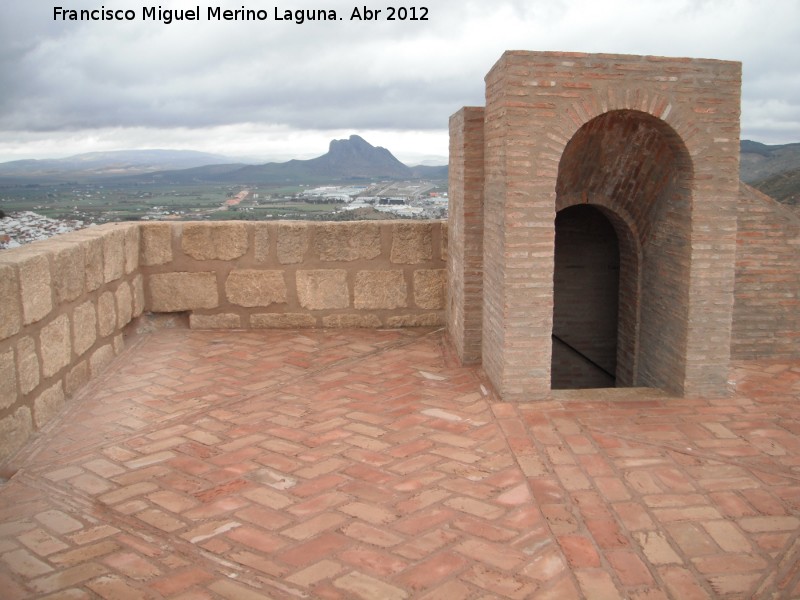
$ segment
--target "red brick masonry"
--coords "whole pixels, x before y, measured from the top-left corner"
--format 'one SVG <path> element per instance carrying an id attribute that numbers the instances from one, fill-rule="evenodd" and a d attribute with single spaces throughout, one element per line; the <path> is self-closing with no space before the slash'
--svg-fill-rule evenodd
<path id="1" fill-rule="evenodd" d="M 684 394 L 727 394 L 737 243 L 738 171 L 741 68 L 740 63 L 700 59 L 552 52 L 508 51 L 486 75 L 486 108 L 466 108 L 451 118 L 450 213 L 454 226 L 448 270 L 454 291 L 448 310 L 448 326 L 460 357 L 467 363 L 481 359 L 489 378 L 504 399 L 529 400 L 546 395 L 551 387 L 555 218 L 557 210 L 586 203 L 602 209 L 620 240 L 620 301 L 616 364 L 617 385 L 646 385 Z M 478 313 L 482 315 L 480 331 L 473 325 Z"/>

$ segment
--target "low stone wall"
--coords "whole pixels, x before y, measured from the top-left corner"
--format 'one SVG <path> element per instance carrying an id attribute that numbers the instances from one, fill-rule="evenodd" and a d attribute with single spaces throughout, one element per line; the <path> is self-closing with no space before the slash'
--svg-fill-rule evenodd
<path id="1" fill-rule="evenodd" d="M 374 221 L 356 222 L 280 222 L 156 223 L 142 225 L 142 265 L 147 309 L 156 313 L 188 311 L 191 328 L 226 328 L 381 327 L 431 326 L 442 325 L 446 282 L 445 261 L 446 229 L 441 222 Z"/>
<path id="2" fill-rule="evenodd" d="M 373 221 L 340 223 L 274 222 L 123 223 L 94 227 L 0 253 L 0 462 L 12 454 L 64 406 L 65 402 L 121 352 L 124 346 L 123 330 L 144 313 L 187 313 L 192 328 L 375 327 L 438 326 L 443 323 L 446 289 L 446 224 L 439 222 Z"/>
<path id="3" fill-rule="evenodd" d="M 143 278 L 139 270 L 140 232 L 137 224 L 110 224 L 74 232 L 12 250 L 0 251 L 0 461 L 24 444 L 33 432 L 45 425 L 63 406 L 66 400 L 98 373 L 124 348 L 122 330 L 144 310 Z"/>

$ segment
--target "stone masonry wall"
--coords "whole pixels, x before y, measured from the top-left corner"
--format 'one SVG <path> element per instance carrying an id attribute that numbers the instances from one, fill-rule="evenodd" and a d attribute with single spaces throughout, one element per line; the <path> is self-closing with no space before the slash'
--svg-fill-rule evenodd
<path id="1" fill-rule="evenodd" d="M 83 385 L 105 368 L 123 348 L 123 329 L 144 310 L 143 279 L 139 269 L 140 231 L 136 224 L 111 224 L 82 230 L 0 253 L 0 461 L 22 446 L 31 435 L 45 425 Z"/>
<path id="2" fill-rule="evenodd" d="M 12 454 L 64 407 L 66 401 L 108 365 L 123 349 L 125 328 L 144 313 L 188 313 L 191 328 L 370 327 L 438 326 L 444 322 L 447 228 L 442 222 L 378 221 L 349 223 L 261 222 L 111 224 L 82 230 L 0 253 L 0 462 Z"/>
<path id="3" fill-rule="evenodd" d="M 441 222 L 377 221 L 353 222 L 286 222 L 154 223 L 142 225 L 142 269 L 145 280 L 146 308 L 155 313 L 188 312 L 191 328 L 260 328 L 437 326 L 443 324 L 446 273 L 445 269 L 446 229 Z"/>

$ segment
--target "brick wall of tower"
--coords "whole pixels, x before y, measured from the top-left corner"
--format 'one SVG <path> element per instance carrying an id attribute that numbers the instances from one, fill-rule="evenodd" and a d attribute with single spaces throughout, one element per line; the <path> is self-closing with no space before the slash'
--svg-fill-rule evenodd
<path id="1" fill-rule="evenodd" d="M 732 356 L 736 359 L 771 358 L 782 359 L 800 359 L 800 215 L 745 184 L 741 184 L 738 223 L 735 300 L 734 306 Z"/>
<path id="2" fill-rule="evenodd" d="M 617 156 L 602 156 L 608 144 L 588 145 L 600 153 L 606 173 L 590 165 L 588 176 L 577 171 L 567 205 L 580 201 L 606 207 L 619 217 L 614 223 L 630 224 L 629 236 L 638 239 L 639 262 L 622 258 L 623 265 L 635 264 L 637 314 L 627 316 L 624 327 L 639 331 L 619 346 L 637 355 L 624 363 L 630 382 L 664 388 L 677 393 L 726 394 L 730 350 L 738 187 L 740 63 L 710 60 L 573 53 L 507 51 L 486 77 L 486 105 L 484 117 L 484 273 L 482 357 L 484 368 L 501 395 L 507 399 L 533 399 L 549 392 L 552 351 L 554 218 L 558 200 L 557 179 L 595 157 L 589 156 L 561 165 L 566 146 L 584 127 L 609 114 L 598 131 L 614 129 Z M 647 212 L 625 199 L 637 196 L 644 187 L 650 199 Z M 658 172 L 659 156 L 665 152 L 673 169 Z M 647 135 L 635 142 L 635 129 L 642 125 Z M 649 181 L 661 175 L 665 180 L 655 187 Z"/>
<path id="3" fill-rule="evenodd" d="M 483 226 L 484 220 L 483 203 L 484 167 L 484 108 L 467 107 L 450 117 L 449 215 L 448 220 L 448 298 L 446 314 L 447 329 L 459 358 L 465 365 L 481 361 L 483 273 Z"/>

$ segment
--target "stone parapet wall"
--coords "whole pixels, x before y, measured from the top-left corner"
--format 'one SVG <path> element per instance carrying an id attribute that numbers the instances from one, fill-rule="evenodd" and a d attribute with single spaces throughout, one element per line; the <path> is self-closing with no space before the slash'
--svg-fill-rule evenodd
<path id="1" fill-rule="evenodd" d="M 140 230 L 137 224 L 111 224 L 82 230 L 0 253 L 0 460 L 14 452 L 37 430 L 44 426 L 64 405 L 66 400 L 103 369 L 124 348 L 122 331 L 135 318 L 142 314 L 144 307 L 143 277 L 139 270 Z"/>
<path id="2" fill-rule="evenodd" d="M 446 226 L 441 222 L 378 221 L 352 222 L 283 222 L 155 223 L 142 225 L 142 270 L 145 282 L 146 307 L 153 312 L 188 312 L 191 328 L 259 328 L 440 326 L 443 322 L 446 280 Z"/>
<path id="3" fill-rule="evenodd" d="M 439 326 L 445 319 L 447 226 L 441 222 L 373 221 L 341 223 L 277 222 L 123 223 L 89 228 L 0 253 L 0 462 L 12 454 L 63 407 L 68 399 L 106 367 L 124 347 L 124 330 L 145 313 L 187 313 L 191 328 L 258 328 Z"/>

